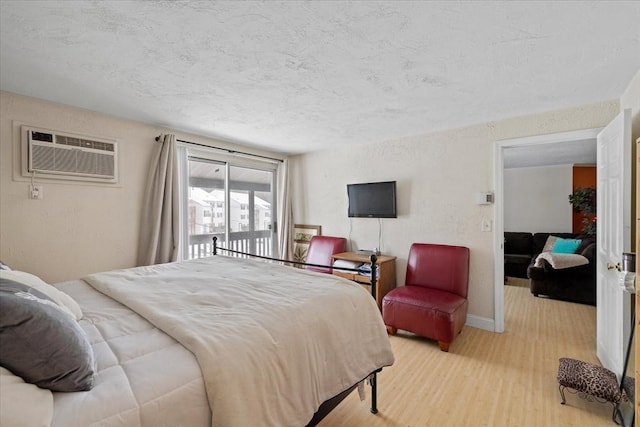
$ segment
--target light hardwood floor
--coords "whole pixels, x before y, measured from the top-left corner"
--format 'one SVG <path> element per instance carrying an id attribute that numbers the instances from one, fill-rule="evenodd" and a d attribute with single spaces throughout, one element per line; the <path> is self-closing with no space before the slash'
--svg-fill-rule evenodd
<path id="1" fill-rule="evenodd" d="M 395 364 L 383 370 L 378 376 L 378 392 L 379 412 L 376 416 L 369 412 L 370 398 L 370 387 L 366 386 L 367 400 L 361 403 L 355 391 L 321 423 L 321 427 L 346 426 L 376 426 L 409 427 L 436 426 L 518 426 L 527 427 L 556 426 L 605 426 L 614 425 L 611 419 L 612 405 L 590 402 L 566 392 L 567 404 L 561 406 L 556 377 L 559 357 L 570 357 L 598 364 L 595 352 L 596 307 L 532 297 L 527 287 L 505 286 L 505 333 L 498 334 L 466 326 L 446 354 L 440 351 L 437 342 L 401 332 L 396 336 L 390 337 L 395 356 Z"/>

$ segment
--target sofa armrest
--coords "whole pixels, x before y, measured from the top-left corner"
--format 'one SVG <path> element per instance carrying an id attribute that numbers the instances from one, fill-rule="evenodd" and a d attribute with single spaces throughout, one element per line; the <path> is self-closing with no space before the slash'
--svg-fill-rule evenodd
<path id="1" fill-rule="evenodd" d="M 588 259 L 591 264 L 596 258 L 596 245 L 595 243 L 591 243 L 583 249 L 580 253 L 580 254 Z"/>
<path id="2" fill-rule="evenodd" d="M 527 275 L 530 279 L 535 280 L 544 280 L 547 276 L 546 272 L 545 272 L 544 268 L 540 267 L 537 267 L 532 264 L 528 267 L 527 271 Z"/>

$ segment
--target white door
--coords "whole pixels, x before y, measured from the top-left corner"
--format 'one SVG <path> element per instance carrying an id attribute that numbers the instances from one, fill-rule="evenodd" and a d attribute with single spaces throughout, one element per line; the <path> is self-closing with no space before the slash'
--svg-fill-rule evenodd
<path id="1" fill-rule="evenodd" d="M 624 351 L 630 327 L 630 296 L 618 284 L 618 269 L 615 267 L 621 265 L 622 253 L 630 250 L 631 220 L 631 111 L 626 109 L 599 133 L 597 139 L 597 258 L 597 355 L 603 366 L 618 374 L 622 373 L 624 360 Z"/>

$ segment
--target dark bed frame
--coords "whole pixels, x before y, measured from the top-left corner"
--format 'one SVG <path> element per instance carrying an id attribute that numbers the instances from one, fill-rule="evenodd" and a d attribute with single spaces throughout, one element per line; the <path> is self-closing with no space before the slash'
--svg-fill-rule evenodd
<path id="1" fill-rule="evenodd" d="M 315 426 L 352 392 L 356 388 L 358 382 L 332 398 L 322 403 L 313 417 L 306 427 L 311 427 Z M 258 258 L 281 263 L 287 265 L 296 265 L 316 267 L 333 269 L 333 266 L 286 260 L 258 255 L 217 246 L 218 237 L 213 236 L 213 255 L 218 255 L 218 250 L 249 257 Z M 377 403 L 377 373 L 383 369 L 381 368 L 371 373 L 368 377 L 371 388 L 371 405 L 370 412 L 374 414 L 378 414 Z M 377 267 L 377 257 L 374 253 L 370 255 L 371 271 L 371 295 L 376 301 Z M 358 272 L 360 271 L 355 268 L 340 267 L 339 270 Z"/>

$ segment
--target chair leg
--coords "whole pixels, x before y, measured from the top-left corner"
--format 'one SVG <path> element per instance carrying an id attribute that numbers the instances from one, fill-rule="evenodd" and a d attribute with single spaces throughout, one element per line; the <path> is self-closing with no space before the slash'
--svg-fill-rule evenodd
<path id="1" fill-rule="evenodd" d="M 449 350 L 450 343 L 447 343 L 442 341 L 438 341 L 439 346 L 441 351 L 448 352 Z"/>
<path id="2" fill-rule="evenodd" d="M 396 335 L 397 331 L 397 328 L 390 326 L 386 326 L 387 332 L 390 335 Z"/>
<path id="3" fill-rule="evenodd" d="M 565 387 L 561 385 L 559 385 L 559 391 L 562 399 L 561 404 L 566 404 L 566 400 L 564 392 L 564 389 Z"/>

